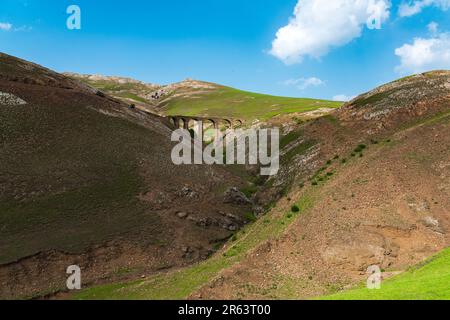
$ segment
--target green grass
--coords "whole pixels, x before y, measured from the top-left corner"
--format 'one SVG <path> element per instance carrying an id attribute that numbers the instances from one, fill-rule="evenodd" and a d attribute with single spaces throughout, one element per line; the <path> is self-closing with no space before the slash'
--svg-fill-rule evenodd
<path id="1" fill-rule="evenodd" d="M 319 108 L 339 108 L 344 103 L 332 101 L 316 99 L 281 97 L 249 92 L 215 84 L 211 84 L 213 89 L 203 90 L 205 89 L 184 88 L 166 95 L 162 99 L 158 101 L 158 108 L 167 115 L 176 115 L 237 118 L 245 120 L 251 120 L 255 119 L 266 120 L 278 115 L 294 113 L 301 113 L 315 110 Z M 148 103 L 153 103 L 143 98 L 143 94 L 148 94 L 150 89 L 143 84 L 137 83 L 120 83 L 110 80 L 93 80 L 81 78 L 81 81 L 111 95 L 123 98 L 131 99 L 139 102 Z"/>
<path id="2" fill-rule="evenodd" d="M 298 213 L 281 212 L 266 218 L 258 220 L 254 223 L 237 232 L 233 241 L 225 251 L 219 252 L 208 260 L 182 270 L 156 275 L 147 280 L 142 280 L 118 284 L 104 285 L 90 288 L 74 294 L 73 299 L 183 299 L 189 296 L 193 292 L 209 281 L 222 270 L 240 261 L 246 254 L 249 251 L 268 239 L 278 238 L 295 219 L 297 217 L 312 207 L 315 200 L 315 195 L 311 193 L 306 195 L 296 204 L 300 209 Z"/>
<path id="3" fill-rule="evenodd" d="M 370 290 L 366 288 L 362 288 L 346 291 L 322 298 L 328 300 L 437 300 L 450 300 L 450 248 L 444 250 L 439 254 L 419 265 L 401 274 L 383 282 L 380 290 Z"/>
<path id="4" fill-rule="evenodd" d="M 295 130 L 281 137 L 280 142 L 280 148 L 282 149 L 287 146 L 291 143 L 299 139 L 300 139 L 303 134 L 304 133 L 300 130 Z"/>
<path id="5" fill-rule="evenodd" d="M 130 93 L 131 92 L 126 92 L 124 93 L 118 93 L 117 96 L 124 98 L 129 99 L 140 102 L 145 103 L 150 103 L 149 101 L 141 97 L 136 94 Z"/>
<path id="6" fill-rule="evenodd" d="M 138 83 L 121 83 L 111 80 L 94 80 L 82 78 L 75 78 L 78 80 L 99 90 L 110 95 L 118 98 L 129 99 L 138 102 L 146 104 L 152 104 L 152 102 L 139 95 L 147 94 L 153 90 L 144 84 Z"/>
<path id="7" fill-rule="evenodd" d="M 171 115 L 181 115 L 227 117 L 246 119 L 255 119 L 266 120 L 278 115 L 293 113 L 300 113 L 315 110 L 319 108 L 339 108 L 343 103 L 330 101 L 314 99 L 280 97 L 254 93 L 239 90 L 221 86 L 217 89 L 207 93 L 203 92 L 189 97 L 176 97 L 169 99 L 167 103 L 162 107 L 166 114 Z"/>

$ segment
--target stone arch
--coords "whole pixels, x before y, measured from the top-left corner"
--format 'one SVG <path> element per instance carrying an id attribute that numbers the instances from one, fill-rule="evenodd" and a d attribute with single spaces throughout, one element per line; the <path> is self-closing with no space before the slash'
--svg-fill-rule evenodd
<path id="1" fill-rule="evenodd" d="M 175 117 L 169 117 L 169 121 L 170 125 L 177 129 L 179 125 L 178 124 L 178 119 Z"/>
<path id="2" fill-rule="evenodd" d="M 181 126 L 179 127 L 187 130 L 189 129 L 190 118 L 185 117 L 180 120 L 182 120 L 181 122 Z"/>
<path id="3" fill-rule="evenodd" d="M 243 121 L 239 119 L 233 121 L 234 127 L 238 128 L 243 126 Z"/>
<path id="4" fill-rule="evenodd" d="M 218 128 L 218 123 L 217 119 L 210 118 L 207 118 L 203 119 L 203 137 L 205 142 L 209 142 L 213 141 L 215 136 L 213 130 Z"/>
<path id="5" fill-rule="evenodd" d="M 231 121 L 227 119 L 223 119 L 222 123 L 224 128 L 227 129 L 232 129 L 233 127 L 233 125 L 232 121 Z"/>
<path id="6" fill-rule="evenodd" d="M 216 119 L 208 118 L 210 119 L 206 119 L 205 122 L 206 125 L 212 125 L 212 128 L 217 128 L 218 124 L 218 121 Z"/>

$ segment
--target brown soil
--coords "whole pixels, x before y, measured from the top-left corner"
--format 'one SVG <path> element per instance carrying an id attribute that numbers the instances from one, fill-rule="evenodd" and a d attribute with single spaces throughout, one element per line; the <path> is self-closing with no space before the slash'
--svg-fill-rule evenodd
<path id="1" fill-rule="evenodd" d="M 227 171 L 223 167 L 175 166 L 170 159 L 172 144 L 169 139 L 171 131 L 159 117 L 129 109 L 127 105 L 98 93 L 94 90 L 41 67 L 1 54 L 0 59 L 0 91 L 10 93 L 24 100 L 26 104 L 18 106 L 0 105 L 0 228 L 0 298 L 26 298 L 42 296 L 65 289 L 66 267 L 77 263 L 82 269 L 83 283 L 87 285 L 137 277 L 166 269 L 183 267 L 208 257 L 239 228 L 245 224 L 244 214 L 252 210 L 251 206 L 224 203 L 224 192 L 231 187 L 243 187 L 247 184 L 241 177 Z"/>
<path id="2" fill-rule="evenodd" d="M 299 170 L 292 191 L 285 198 L 300 199 L 305 193 L 305 189 L 316 188 L 317 201 L 312 209 L 302 215 L 281 238 L 264 242 L 251 252 L 239 263 L 223 271 L 209 283 L 189 297 L 195 299 L 308 299 L 347 288 L 367 279 L 367 266 L 376 265 L 387 271 L 399 271 L 417 263 L 450 245 L 450 114 L 450 99 L 442 98 L 425 103 L 421 102 L 372 121 L 347 115 L 346 107 L 332 115 L 337 120 L 320 119 L 303 127 L 303 139 L 313 137 L 319 141 L 319 154 L 311 161 L 316 170 L 335 155 L 341 156 L 326 170 L 336 172 L 329 180 L 315 187 L 306 178 L 308 174 Z M 352 150 L 360 143 L 365 143 L 367 147 L 360 158 L 358 153 L 351 157 Z M 308 181 L 306 187 L 298 188 L 298 181 Z M 289 211 L 289 206 L 285 205 L 280 210 Z"/>

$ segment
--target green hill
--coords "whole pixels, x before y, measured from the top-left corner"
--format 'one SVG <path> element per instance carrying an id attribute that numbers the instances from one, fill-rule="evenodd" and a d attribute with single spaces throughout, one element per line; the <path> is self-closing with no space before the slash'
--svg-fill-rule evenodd
<path id="1" fill-rule="evenodd" d="M 180 115 L 222 117 L 231 117 L 249 120 L 266 120 L 281 114 L 300 113 L 312 111 L 323 108 L 331 109 L 340 107 L 343 103 L 331 101 L 315 99 L 282 97 L 253 93 L 211 83 L 193 80 L 185 80 L 181 82 L 164 86 L 144 83 L 133 79 L 117 77 L 107 77 L 95 75 L 82 75 L 67 73 L 71 78 L 79 80 L 104 92 L 128 103 L 132 103 L 147 110 L 163 115 Z"/>
<path id="2" fill-rule="evenodd" d="M 409 270 L 382 283 L 381 289 L 377 290 L 370 290 L 366 288 L 362 288 L 346 291 L 333 295 L 322 298 L 328 300 L 437 300 L 450 299 L 450 247 L 439 254 L 423 263 Z"/>
<path id="3" fill-rule="evenodd" d="M 237 118 L 266 120 L 281 114 L 300 113 L 316 110 L 320 108 L 339 108 L 343 103 L 330 101 L 302 98 L 296 98 L 282 97 L 260 94 L 243 91 L 228 87 L 219 86 L 217 89 L 206 93 L 194 93 L 190 96 L 180 96 L 174 97 L 162 103 L 161 107 L 164 112 L 169 115 L 194 115 L 226 117 L 233 117 Z"/>

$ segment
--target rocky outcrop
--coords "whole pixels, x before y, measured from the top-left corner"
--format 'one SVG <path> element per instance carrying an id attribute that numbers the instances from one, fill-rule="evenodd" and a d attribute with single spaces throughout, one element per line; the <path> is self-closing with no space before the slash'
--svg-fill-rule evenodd
<path id="1" fill-rule="evenodd" d="M 0 105 L 9 106 L 15 106 L 27 104 L 25 103 L 27 102 L 18 97 L 12 94 L 3 92 L 0 92 Z"/>
<path id="2" fill-rule="evenodd" d="M 431 113 L 439 112 L 444 101 L 450 101 L 450 71 L 432 71 L 403 78 L 379 87 L 371 91 L 361 95 L 349 102 L 337 112 L 339 119 L 349 123 L 357 124 L 366 127 L 368 132 L 375 133 L 381 130 L 395 126 L 399 122 L 407 122 L 412 119 Z"/>
<path id="3" fill-rule="evenodd" d="M 232 187 L 227 190 L 224 194 L 224 203 L 227 203 L 239 205 L 248 205 L 253 203 L 247 198 L 245 194 L 240 191 L 235 187 Z"/>

